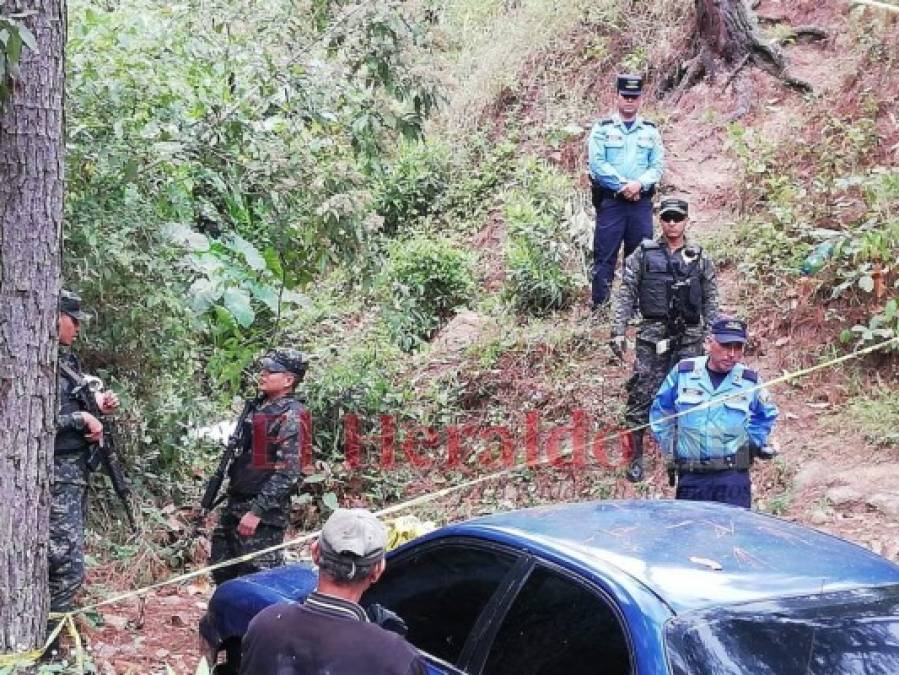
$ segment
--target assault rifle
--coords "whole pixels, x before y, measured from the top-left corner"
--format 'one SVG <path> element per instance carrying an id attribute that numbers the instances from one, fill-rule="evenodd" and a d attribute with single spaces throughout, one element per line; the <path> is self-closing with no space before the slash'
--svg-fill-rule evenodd
<path id="1" fill-rule="evenodd" d="M 207 483 L 200 505 L 203 513 L 209 513 L 219 502 L 218 495 L 221 489 L 227 471 L 237 452 L 244 445 L 245 422 L 248 416 L 252 414 L 262 400 L 262 396 L 247 400 L 241 413 L 234 430 L 230 436 L 217 468 Z"/>
<path id="2" fill-rule="evenodd" d="M 94 445 L 87 461 L 88 468 L 93 472 L 102 467 L 109 479 L 115 493 L 121 502 L 132 531 L 137 532 L 137 527 L 129 499 L 131 490 L 115 448 L 115 435 L 110 418 L 106 417 L 103 421 L 103 433 L 100 442 Z M 96 392 L 102 392 L 104 388 L 102 380 L 92 376 L 81 376 L 65 364 L 60 362 L 59 367 L 75 385 L 73 392 L 85 410 L 99 420 L 104 416 L 96 400 Z"/>

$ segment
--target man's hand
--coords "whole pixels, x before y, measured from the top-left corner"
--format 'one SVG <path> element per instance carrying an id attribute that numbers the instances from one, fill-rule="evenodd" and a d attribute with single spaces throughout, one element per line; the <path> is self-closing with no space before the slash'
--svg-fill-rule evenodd
<path id="1" fill-rule="evenodd" d="M 615 356 L 619 361 L 624 362 L 627 349 L 626 337 L 622 335 L 617 336 L 613 336 L 609 344 L 611 350 Z"/>
<path id="2" fill-rule="evenodd" d="M 367 608 L 366 612 L 370 620 L 382 628 L 393 632 L 405 637 L 408 631 L 408 628 L 403 619 L 395 613 L 379 604 L 374 603 Z"/>
<path id="3" fill-rule="evenodd" d="M 87 412 L 81 412 L 82 417 L 86 431 L 85 434 L 85 438 L 92 443 L 98 443 L 102 441 L 103 425 L 99 420 L 91 414 Z"/>
<path id="4" fill-rule="evenodd" d="M 619 192 L 627 199 L 633 201 L 637 201 L 640 197 L 642 190 L 642 184 L 636 180 L 627 182 Z"/>
<path id="5" fill-rule="evenodd" d="M 251 536 L 254 534 L 261 519 L 252 512 L 247 512 L 241 519 L 238 524 L 237 531 L 240 536 L 246 537 Z"/>
<path id="6" fill-rule="evenodd" d="M 95 393 L 95 397 L 98 407 L 103 414 L 107 414 L 113 412 L 119 408 L 119 399 L 117 395 L 110 391 L 104 391 Z"/>

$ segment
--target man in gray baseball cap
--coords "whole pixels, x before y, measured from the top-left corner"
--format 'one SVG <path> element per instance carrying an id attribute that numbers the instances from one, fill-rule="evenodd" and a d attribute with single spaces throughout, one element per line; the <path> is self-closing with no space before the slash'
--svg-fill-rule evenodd
<path id="1" fill-rule="evenodd" d="M 313 561 L 320 567 L 317 589 L 308 596 L 303 604 L 281 603 L 266 608 L 253 619 L 242 642 L 241 674 L 274 673 L 285 675 L 324 673 L 331 675 L 357 675 L 361 673 L 377 673 L 381 675 L 424 675 L 426 668 L 423 657 L 399 635 L 373 623 L 359 602 L 364 592 L 381 577 L 386 567 L 385 556 L 387 530 L 375 515 L 364 509 L 338 509 L 329 517 L 312 549 Z"/>

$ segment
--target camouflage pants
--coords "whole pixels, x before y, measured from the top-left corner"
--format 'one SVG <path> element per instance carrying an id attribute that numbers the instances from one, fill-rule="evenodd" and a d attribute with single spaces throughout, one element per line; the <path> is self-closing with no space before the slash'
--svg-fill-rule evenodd
<path id="1" fill-rule="evenodd" d="M 669 372 L 680 360 L 700 356 L 703 352 L 701 340 L 682 341 L 678 349 L 660 355 L 656 353 L 655 344 L 638 338 L 635 349 L 635 359 L 634 373 L 625 385 L 628 394 L 627 407 L 624 418 L 627 428 L 648 424 L 650 407 L 660 386 Z"/>
<path id="2" fill-rule="evenodd" d="M 210 565 L 274 546 L 283 542 L 286 528 L 271 524 L 270 520 L 280 520 L 276 518 L 263 518 L 253 535 L 245 537 L 238 534 L 237 527 L 240 520 L 250 509 L 250 502 L 229 500 L 220 513 L 219 521 L 213 532 L 211 544 Z M 249 560 L 212 571 L 212 576 L 215 583 L 220 584 L 230 579 L 283 565 L 283 552 L 279 550 L 261 555 Z"/>
<path id="3" fill-rule="evenodd" d="M 72 610 L 75 606 L 74 599 L 84 580 L 84 550 L 88 471 L 83 455 L 75 455 L 54 458 L 54 476 L 50 514 L 49 571 L 50 610 L 55 612 Z"/>

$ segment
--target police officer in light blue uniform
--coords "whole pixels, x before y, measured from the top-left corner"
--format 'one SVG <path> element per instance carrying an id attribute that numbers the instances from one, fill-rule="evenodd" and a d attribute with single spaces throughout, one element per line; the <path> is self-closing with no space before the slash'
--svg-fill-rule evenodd
<path id="1" fill-rule="evenodd" d="M 757 373 L 739 362 L 747 338 L 746 323 L 738 319 L 722 317 L 711 325 L 707 356 L 682 361 L 672 369 L 658 391 L 650 411 L 650 424 L 669 469 L 669 479 L 676 472 L 678 479 L 676 499 L 716 501 L 749 508 L 751 504 L 751 486 L 749 471 L 753 458 L 770 459 L 773 455 L 766 443 L 779 412 Z"/>
<path id="2" fill-rule="evenodd" d="M 664 149 L 660 135 L 654 123 L 644 119 L 637 114 L 642 100 L 643 80 L 639 75 L 622 74 L 617 77 L 617 114 L 596 123 L 591 132 L 588 143 L 589 170 L 592 186 L 592 199 L 596 212 L 596 224 L 594 236 L 594 263 L 592 275 L 592 301 L 594 310 L 607 303 L 619 249 L 624 241 L 624 257 L 630 255 L 644 239 L 652 239 L 652 197 L 663 172 L 664 162 Z"/>

